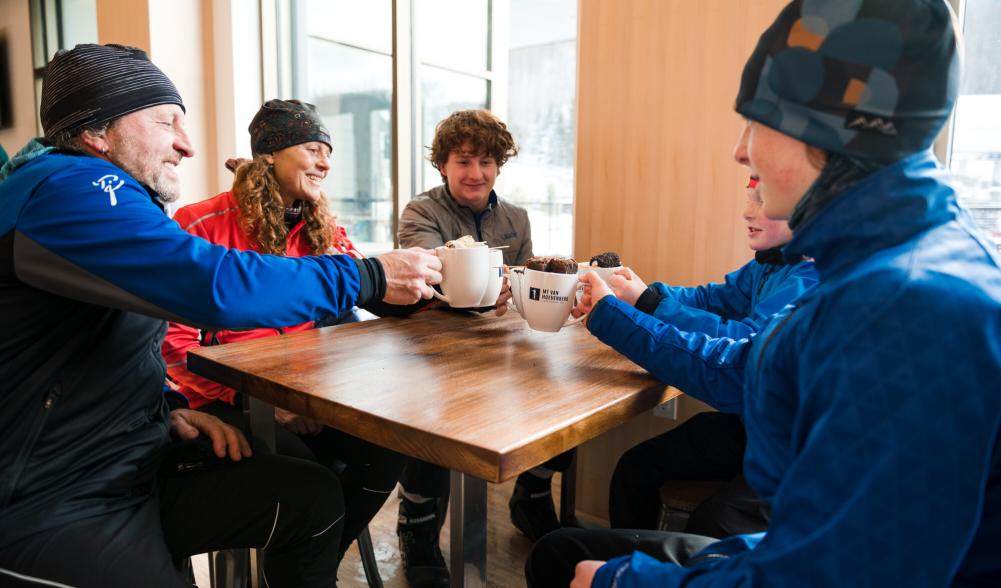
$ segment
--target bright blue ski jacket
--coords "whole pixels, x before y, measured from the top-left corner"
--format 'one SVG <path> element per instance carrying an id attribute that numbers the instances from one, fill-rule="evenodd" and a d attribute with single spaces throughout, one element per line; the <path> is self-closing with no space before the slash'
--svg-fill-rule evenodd
<path id="1" fill-rule="evenodd" d="M 748 338 L 762 328 L 772 316 L 816 284 L 817 276 L 811 261 L 804 261 L 791 264 L 771 263 L 752 260 L 737 270 L 725 276 L 723 283 L 714 283 L 693 287 L 670 286 L 658 281 L 649 286 L 660 298 L 651 314 L 679 330 L 732 339 Z"/>
<path id="2" fill-rule="evenodd" d="M 356 303 L 362 284 L 360 265 L 347 256 L 279 257 L 228 249 L 189 234 L 167 217 L 144 188 L 116 165 L 90 156 L 62 154 L 41 149 L 21 151 L 0 173 L 0 533 L 0 547 L 35 532 L 136 505 L 150 497 L 160 452 L 168 444 L 168 409 L 163 396 L 165 368 L 159 351 L 168 320 L 208 327 L 279 327 L 342 313 Z"/>
<path id="3" fill-rule="evenodd" d="M 724 349 L 715 356 L 745 369 L 744 412 L 747 437 L 744 470 L 749 485 L 773 508 L 768 534 L 730 537 L 707 547 L 684 567 L 660 563 L 640 553 L 610 561 L 595 575 L 594 587 L 759 586 L 1001 586 L 1001 265 L 996 246 L 979 235 L 968 212 L 959 206 L 949 180 L 930 152 L 921 152 L 864 178 L 799 227 L 785 253 L 814 257 L 821 283 L 772 319 L 751 345 L 727 357 Z M 595 334 L 642 356 L 649 341 L 624 341 L 613 328 L 615 315 L 629 317 L 608 297 L 595 306 L 589 327 Z"/>
<path id="4" fill-rule="evenodd" d="M 788 264 L 763 263 L 753 260 L 725 277 L 724 282 L 692 287 L 671 287 L 659 282 L 653 283 L 638 301 L 635 308 L 614 298 L 602 302 L 603 311 L 592 313 L 587 327 L 597 336 L 663 381 L 723 412 L 741 413 L 743 405 L 743 354 L 756 333 L 761 330 L 772 316 L 817 284 L 817 275 L 811 260 Z"/>

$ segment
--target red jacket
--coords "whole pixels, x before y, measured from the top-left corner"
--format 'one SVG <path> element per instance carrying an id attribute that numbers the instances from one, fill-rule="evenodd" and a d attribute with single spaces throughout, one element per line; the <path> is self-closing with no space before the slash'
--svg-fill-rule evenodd
<path id="1" fill-rule="evenodd" d="M 197 408 L 218 399 L 233 405 L 235 390 L 189 372 L 186 363 L 187 352 L 204 344 L 221 344 L 259 338 L 309 329 L 315 324 L 311 322 L 277 329 L 267 328 L 237 331 L 222 330 L 208 333 L 204 333 L 195 328 L 171 322 L 162 347 L 162 354 L 167 364 L 168 376 L 179 388 L 189 401 L 191 408 Z M 173 218 L 185 231 L 219 245 L 242 250 L 259 251 L 258 247 L 243 230 L 239 222 L 240 211 L 232 192 L 224 192 L 212 198 L 180 208 Z M 302 232 L 304 221 L 300 221 L 288 234 L 286 256 L 300 257 L 313 254 Z M 337 226 L 337 234 L 333 248 L 337 252 L 358 258 L 362 257 L 347 237 L 343 227 Z"/>

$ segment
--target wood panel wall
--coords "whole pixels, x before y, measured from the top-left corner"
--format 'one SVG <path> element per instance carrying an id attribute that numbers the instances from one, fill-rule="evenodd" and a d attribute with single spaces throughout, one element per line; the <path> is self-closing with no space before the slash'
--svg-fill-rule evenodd
<path id="1" fill-rule="evenodd" d="M 747 171 L 732 160 L 732 147 L 743 124 L 733 107 L 743 65 L 764 29 L 771 23 L 787 0 L 581 0 L 579 4 L 579 49 L 574 257 L 583 260 L 600 251 L 613 250 L 645 280 L 658 280 L 683 286 L 717 280 L 751 258 L 739 213 L 744 206 Z M 579 460 L 578 507 L 585 514 L 599 519 L 607 516 L 607 484 L 615 462 L 624 449 L 675 424 L 669 420 L 645 416 L 582 447 Z M 680 406 L 678 421 L 705 408 L 687 398 Z"/>

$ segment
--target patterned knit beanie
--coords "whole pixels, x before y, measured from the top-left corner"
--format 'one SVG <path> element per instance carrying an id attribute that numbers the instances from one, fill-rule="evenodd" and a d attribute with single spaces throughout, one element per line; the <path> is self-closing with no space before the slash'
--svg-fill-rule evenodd
<path id="1" fill-rule="evenodd" d="M 251 147 L 253 155 L 270 154 L 288 147 L 312 141 L 321 142 L 332 148 L 330 134 L 316 111 L 316 106 L 296 100 L 280 100 L 274 99 L 266 102 L 259 110 L 253 119 L 248 129 L 251 136 Z"/>
<path id="2" fill-rule="evenodd" d="M 852 157 L 889 163 L 930 147 L 949 116 L 957 96 L 960 72 L 957 25 L 945 0 L 793 0 L 764 34 L 745 66 L 736 103 L 737 113 L 810 145 Z"/>
<path id="3" fill-rule="evenodd" d="M 175 104 L 184 109 L 180 95 L 172 82 L 148 57 L 141 49 L 119 45 L 80 44 L 70 50 L 60 50 L 44 70 L 40 117 L 46 137 L 53 138 L 60 133 L 95 126 L 143 109 L 164 104 Z"/>

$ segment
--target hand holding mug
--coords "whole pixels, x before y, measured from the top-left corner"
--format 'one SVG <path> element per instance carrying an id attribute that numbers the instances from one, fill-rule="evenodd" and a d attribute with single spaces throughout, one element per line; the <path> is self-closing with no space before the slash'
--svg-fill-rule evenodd
<path id="1" fill-rule="evenodd" d="M 637 301 L 646 289 L 647 285 L 629 267 L 623 267 L 615 272 L 608 280 L 608 285 L 615 296 L 621 300 L 635 307 Z"/>
<path id="2" fill-rule="evenodd" d="M 498 317 L 502 316 L 507 313 L 508 308 L 507 301 L 512 298 L 511 286 L 509 276 L 509 270 L 508 266 L 504 265 L 504 275 L 503 282 L 500 294 L 497 299 L 495 305 L 495 315 Z"/>
<path id="3" fill-rule="evenodd" d="M 589 272 L 579 279 L 584 285 L 584 291 L 580 301 L 576 308 L 575 316 L 591 313 L 590 312 L 600 299 L 610 295 L 614 296 L 613 292 L 600 276 L 595 272 Z"/>
<path id="4" fill-rule="evenodd" d="M 441 271 L 442 267 L 441 260 L 431 252 L 418 247 L 396 250 L 381 255 L 377 258 L 382 266 L 387 280 L 387 287 L 383 302 L 400 305 L 412 304 L 421 299 L 429 299 L 435 293 L 431 285 L 440 283 L 442 279 Z"/>

